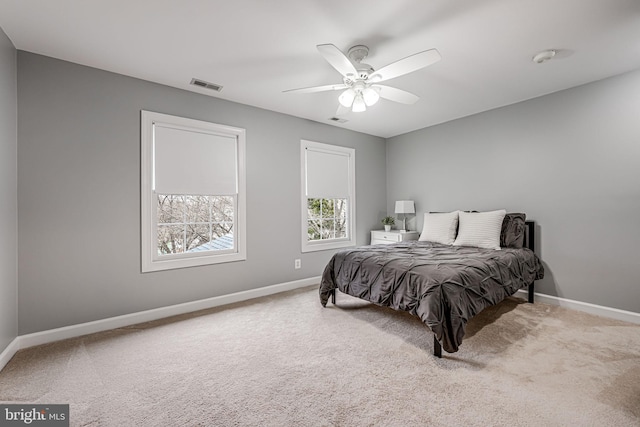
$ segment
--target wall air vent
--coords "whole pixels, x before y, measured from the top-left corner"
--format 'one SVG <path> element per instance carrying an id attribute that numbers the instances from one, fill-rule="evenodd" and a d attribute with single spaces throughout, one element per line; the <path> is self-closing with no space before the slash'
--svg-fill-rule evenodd
<path id="1" fill-rule="evenodd" d="M 346 123 L 348 120 L 342 118 L 336 117 L 330 117 L 328 120 L 335 122 L 342 123 Z"/>
<path id="2" fill-rule="evenodd" d="M 219 92 L 222 90 L 223 86 L 211 83 L 201 80 L 194 78 L 193 77 L 190 83 L 190 84 L 201 87 Z"/>

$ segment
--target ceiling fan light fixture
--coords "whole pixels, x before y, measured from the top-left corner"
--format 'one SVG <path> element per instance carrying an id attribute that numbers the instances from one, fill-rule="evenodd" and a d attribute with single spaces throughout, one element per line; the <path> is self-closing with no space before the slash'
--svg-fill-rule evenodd
<path id="1" fill-rule="evenodd" d="M 361 94 L 358 94 L 355 98 L 353 102 L 352 109 L 353 112 L 362 112 L 366 111 L 366 104 Z"/>
<path id="2" fill-rule="evenodd" d="M 346 90 L 338 97 L 338 99 L 341 105 L 347 108 L 350 108 L 354 102 L 356 95 L 355 91 L 350 88 Z"/>
<path id="3" fill-rule="evenodd" d="M 371 106 L 377 103 L 380 97 L 378 91 L 370 87 L 368 87 L 362 92 L 362 96 L 366 106 Z"/>

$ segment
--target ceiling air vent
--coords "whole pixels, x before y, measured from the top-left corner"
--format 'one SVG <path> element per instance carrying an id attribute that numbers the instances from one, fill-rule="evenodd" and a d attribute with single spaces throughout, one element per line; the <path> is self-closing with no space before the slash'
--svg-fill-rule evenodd
<path id="1" fill-rule="evenodd" d="M 328 119 L 328 120 L 340 123 L 346 123 L 348 120 L 337 117 L 332 117 Z"/>
<path id="2" fill-rule="evenodd" d="M 190 83 L 190 84 L 219 92 L 222 90 L 223 86 L 218 85 L 194 78 L 193 77 Z"/>

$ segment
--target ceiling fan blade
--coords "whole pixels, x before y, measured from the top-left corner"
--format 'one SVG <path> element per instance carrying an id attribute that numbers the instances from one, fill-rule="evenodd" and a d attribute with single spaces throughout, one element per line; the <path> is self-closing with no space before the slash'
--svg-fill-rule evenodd
<path id="1" fill-rule="evenodd" d="M 311 93 L 327 91 L 334 91 L 346 89 L 349 87 L 345 84 L 337 84 L 333 85 L 329 85 L 310 87 L 306 88 L 292 89 L 283 91 L 283 92 L 300 93 Z"/>
<path id="2" fill-rule="evenodd" d="M 372 85 L 371 87 L 378 90 L 380 97 L 396 102 L 406 104 L 413 104 L 419 100 L 418 96 L 406 91 L 392 87 L 387 86 L 383 85 Z"/>
<path id="3" fill-rule="evenodd" d="M 431 49 L 410 56 L 397 61 L 386 66 L 376 71 L 369 77 L 369 81 L 376 82 L 384 81 L 398 77 L 415 71 L 433 64 L 439 61 L 442 58 L 437 49 Z"/>
<path id="4" fill-rule="evenodd" d="M 316 46 L 320 53 L 325 59 L 331 65 L 340 73 L 344 76 L 353 78 L 357 75 L 357 71 L 355 67 L 348 57 L 333 44 L 324 44 Z"/>

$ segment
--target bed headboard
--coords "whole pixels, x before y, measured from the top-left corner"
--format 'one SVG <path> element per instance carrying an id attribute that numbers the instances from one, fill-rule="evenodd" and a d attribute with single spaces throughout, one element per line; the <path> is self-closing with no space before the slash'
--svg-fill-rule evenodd
<path id="1" fill-rule="evenodd" d="M 525 229 L 524 247 L 526 247 L 533 251 L 534 251 L 535 243 L 535 222 L 531 220 L 526 220 L 525 223 L 526 231 Z"/>

